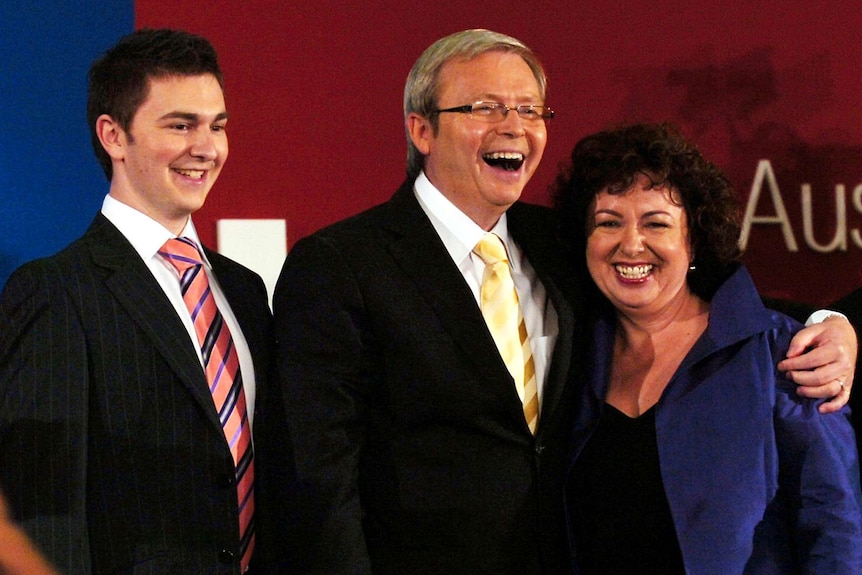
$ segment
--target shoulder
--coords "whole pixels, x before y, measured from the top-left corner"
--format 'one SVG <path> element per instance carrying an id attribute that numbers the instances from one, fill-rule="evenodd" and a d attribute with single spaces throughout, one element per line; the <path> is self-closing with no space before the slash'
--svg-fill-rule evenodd
<path id="1" fill-rule="evenodd" d="M 711 334 L 718 339 L 741 338 L 763 334 L 777 340 L 786 340 L 789 345 L 789 338 L 802 327 L 798 321 L 778 311 L 766 308 L 756 290 L 753 280 L 745 266 L 739 266 L 719 287 L 710 303 L 710 326 Z"/>
<path id="2" fill-rule="evenodd" d="M 516 202 L 507 212 L 507 226 L 512 237 L 522 249 L 527 258 L 543 281 L 553 278 L 571 301 L 583 300 L 582 281 L 575 268 L 575 261 L 564 249 L 559 236 L 559 225 L 557 213 L 550 208 L 539 205 Z"/>
<path id="3" fill-rule="evenodd" d="M 41 285 L 47 289 L 56 290 L 60 288 L 75 277 L 81 274 L 87 266 L 85 257 L 87 252 L 84 239 L 79 239 L 74 242 L 56 254 L 32 260 L 23 264 L 12 273 L 4 287 L 4 294 L 15 291 L 25 290 L 29 291 Z"/>
<path id="4" fill-rule="evenodd" d="M 433 226 L 414 196 L 412 180 L 404 183 L 388 201 L 329 225 L 297 241 L 288 252 L 287 263 L 323 259 L 336 262 L 348 260 L 359 262 L 378 257 L 390 247 L 393 243 L 405 238 L 420 236 L 424 238 L 429 230 L 433 231 Z"/>
<path id="5" fill-rule="evenodd" d="M 804 322 L 815 310 L 812 306 L 804 303 L 787 300 L 768 297 L 764 296 L 761 299 L 765 307 L 791 317 L 800 322 Z"/>
<path id="6" fill-rule="evenodd" d="M 556 212 L 548 207 L 540 205 L 527 203 L 519 201 L 512 205 L 507 212 L 507 216 L 510 227 L 512 226 L 517 230 L 541 231 L 545 233 L 550 233 L 556 235 L 558 219 Z"/>
<path id="7" fill-rule="evenodd" d="M 517 243 L 524 249 L 531 261 L 537 257 L 546 257 L 559 261 L 562 257 L 562 245 L 559 240 L 559 227 L 556 213 L 548 207 L 532 204 L 517 202 L 507 210 L 507 224 L 510 233 Z"/>
<path id="8" fill-rule="evenodd" d="M 26 345 L 43 345 L 50 340 L 46 334 L 63 328 L 66 345 L 70 345 L 71 326 L 82 318 L 80 311 L 81 294 L 92 295 L 92 290 L 86 286 L 92 283 L 87 276 L 91 273 L 76 263 L 78 247 L 70 247 L 52 256 L 34 260 L 19 267 L 10 277 L 3 288 L 0 298 L 0 355 L 13 350 L 29 333 L 34 338 Z"/>
<path id="9" fill-rule="evenodd" d="M 409 233 L 409 230 L 427 218 L 414 194 L 412 181 L 405 181 L 389 200 L 331 224 L 306 237 L 312 241 L 328 242 L 350 241 L 360 237 L 368 237 L 383 233 Z"/>

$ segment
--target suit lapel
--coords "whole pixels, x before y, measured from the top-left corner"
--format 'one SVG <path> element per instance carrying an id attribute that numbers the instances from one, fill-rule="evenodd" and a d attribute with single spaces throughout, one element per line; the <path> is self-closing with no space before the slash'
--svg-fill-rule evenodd
<path id="1" fill-rule="evenodd" d="M 417 290 L 433 309 L 444 328 L 474 364 L 483 379 L 512 384 L 501 388 L 509 398 L 512 394 L 514 383 L 499 354 L 475 300 L 460 271 L 454 263 L 430 221 L 416 200 L 411 181 L 402 186 L 389 203 L 390 212 L 384 225 L 394 232 L 396 238 L 389 246 L 391 255 L 405 273 L 415 282 Z"/>
<path id="2" fill-rule="evenodd" d="M 231 272 L 224 256 L 210 250 L 204 246 L 203 248 L 209 260 L 216 278 L 240 327 L 252 353 L 253 358 L 258 355 L 254 352 L 260 344 L 254 336 L 258 333 L 265 333 L 265 326 L 253 324 L 259 319 L 252 308 L 251 304 L 257 294 L 248 293 L 252 286 L 248 285 L 239 274 Z"/>
<path id="3" fill-rule="evenodd" d="M 509 232 L 521 248 L 534 269 L 557 313 L 558 319 L 558 334 L 543 391 L 542 411 L 540 417 L 539 432 L 543 431 L 542 421 L 550 421 L 559 405 L 568 381 L 573 348 L 573 335 L 575 331 L 575 314 L 570 298 L 565 295 L 573 291 L 574 283 L 564 256 L 555 236 L 555 227 L 551 219 L 543 208 L 517 203 L 507 211 Z"/>
<path id="4" fill-rule="evenodd" d="M 155 278 L 126 238 L 100 213 L 83 237 L 89 245 L 94 263 L 110 271 L 104 283 L 117 301 L 141 329 L 146 333 L 157 352 L 162 355 L 213 423 L 220 426 L 204 373 L 200 366 L 200 362 L 183 325 Z"/>
<path id="5" fill-rule="evenodd" d="M 266 289 L 261 279 L 257 278 L 259 285 L 252 284 L 252 271 L 244 274 L 240 272 L 240 265 L 229 260 L 225 257 L 204 247 L 214 273 L 225 296 L 247 344 L 255 367 L 255 379 L 260 382 L 265 376 L 268 364 L 272 358 L 272 346 L 274 339 L 271 330 L 271 315 L 267 302 Z"/>

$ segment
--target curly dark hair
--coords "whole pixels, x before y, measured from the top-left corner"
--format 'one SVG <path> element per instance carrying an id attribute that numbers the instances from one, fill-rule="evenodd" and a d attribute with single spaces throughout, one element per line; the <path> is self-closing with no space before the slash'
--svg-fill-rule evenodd
<path id="1" fill-rule="evenodd" d="M 599 193 L 605 191 L 614 194 L 625 193 L 642 174 L 650 179 L 652 188 L 667 187 L 673 189 L 686 214 L 695 270 L 688 273 L 687 284 L 694 294 L 706 301 L 710 300 L 717 289 L 739 264 L 742 254 L 738 241 L 741 229 L 741 215 L 739 203 L 729 179 L 671 124 L 634 124 L 607 130 L 585 137 L 576 144 L 571 155 L 571 164 L 558 175 L 553 196 L 560 216 L 562 241 L 571 252 L 577 267 L 586 277 L 586 246 L 594 200 Z"/>
<path id="2" fill-rule="evenodd" d="M 160 79 L 172 76 L 193 76 L 210 74 L 214 76 L 224 92 L 224 81 L 215 50 L 209 41 L 200 36 L 180 30 L 162 29 L 141 29 L 127 35 L 92 64 L 88 73 L 88 97 L 87 116 L 93 149 L 109 182 L 113 176 L 111 158 L 103 148 L 96 132 L 96 119 L 103 114 L 109 115 L 128 133 L 134 116 L 149 94 L 149 83 L 151 79 Z"/>

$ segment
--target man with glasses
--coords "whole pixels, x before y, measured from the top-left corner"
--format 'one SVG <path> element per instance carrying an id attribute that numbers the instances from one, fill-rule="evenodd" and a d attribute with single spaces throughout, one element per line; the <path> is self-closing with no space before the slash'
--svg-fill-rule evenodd
<path id="1" fill-rule="evenodd" d="M 289 506 L 294 520 L 282 534 L 294 560 L 285 572 L 341 574 L 550 574 L 570 572 L 560 488 L 571 414 L 568 375 L 572 353 L 584 349 L 577 286 L 557 245 L 553 217 L 547 209 L 517 202 L 543 156 L 551 111 L 545 100 L 545 74 L 537 57 L 519 40 L 486 30 L 466 30 L 441 39 L 426 50 L 412 68 L 405 87 L 404 110 L 408 149 L 408 179 L 388 202 L 297 242 L 286 261 L 274 297 L 280 373 L 289 419 L 294 478 Z"/>

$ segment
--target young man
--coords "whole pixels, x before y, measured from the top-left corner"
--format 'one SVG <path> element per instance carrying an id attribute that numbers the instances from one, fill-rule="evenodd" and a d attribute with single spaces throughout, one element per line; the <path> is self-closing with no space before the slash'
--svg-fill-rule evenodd
<path id="1" fill-rule="evenodd" d="M 264 427 L 276 419 L 281 405 L 270 397 L 268 388 L 272 355 L 271 320 L 264 284 L 255 273 L 201 246 L 190 215 L 203 205 L 228 156 L 223 82 L 215 51 L 207 40 L 181 31 L 140 30 L 125 37 L 90 68 L 88 116 L 95 151 L 111 184 L 101 210 L 85 234 L 57 255 L 27 264 L 10 277 L 0 300 L 0 485 L 7 495 L 12 514 L 57 568 L 67 575 L 120 572 L 233 574 L 262 568 L 264 519 L 271 510 L 260 487 L 268 473 Z"/>

